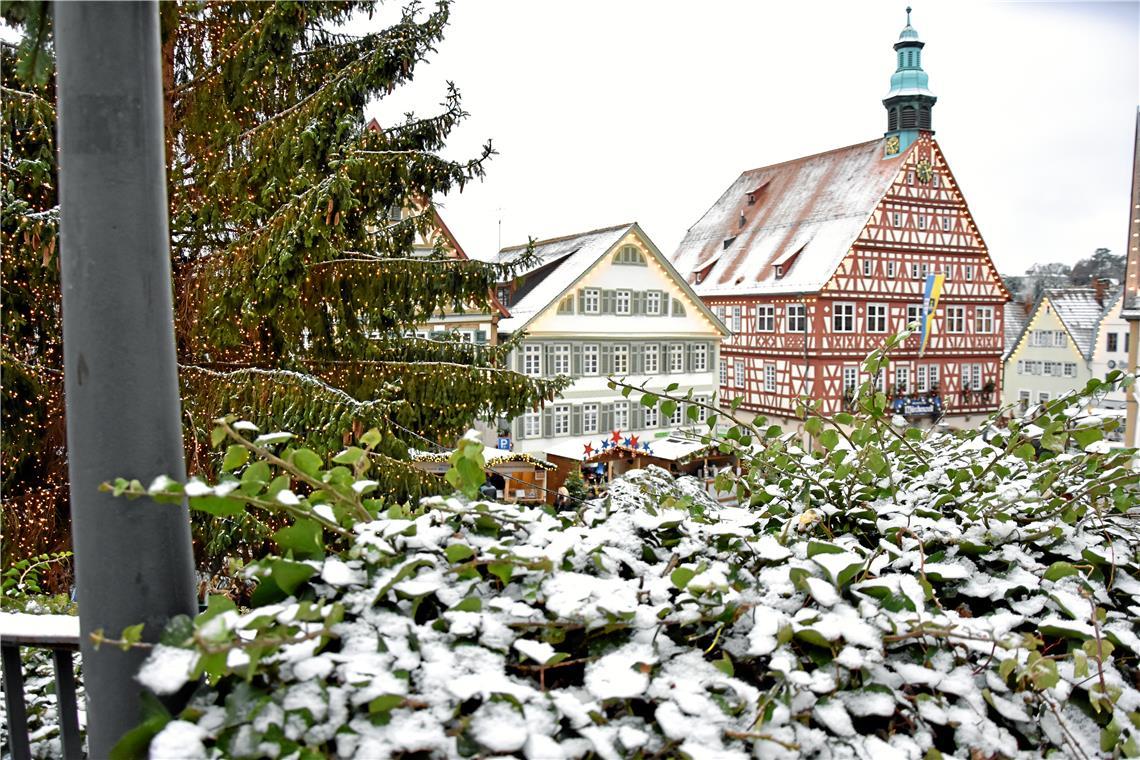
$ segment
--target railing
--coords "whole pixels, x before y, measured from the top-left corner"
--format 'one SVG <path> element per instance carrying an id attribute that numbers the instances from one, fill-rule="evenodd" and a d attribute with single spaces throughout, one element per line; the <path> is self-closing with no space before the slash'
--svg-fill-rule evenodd
<path id="1" fill-rule="evenodd" d="M 20 653 L 20 647 L 50 649 L 53 660 L 61 742 L 62 756 L 68 760 L 82 758 L 84 754 L 82 738 L 79 731 L 75 673 L 72 655 L 79 647 L 79 621 L 77 617 L 61 615 L 41 615 L 0 613 L 0 654 L 2 658 L 4 696 L 6 705 L 9 748 L 12 760 L 31 760 L 31 751 L 24 688 L 24 677 Z"/>

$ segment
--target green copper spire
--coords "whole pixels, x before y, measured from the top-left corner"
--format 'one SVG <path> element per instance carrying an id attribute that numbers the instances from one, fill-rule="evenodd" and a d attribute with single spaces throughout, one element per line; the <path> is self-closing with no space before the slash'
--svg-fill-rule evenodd
<path id="1" fill-rule="evenodd" d="M 911 7 L 906 7 L 907 22 L 894 46 L 897 58 L 897 69 L 891 77 L 891 87 L 883 102 L 888 114 L 888 128 L 885 135 L 899 137 L 899 151 L 903 150 L 917 139 L 920 132 L 932 133 L 931 110 L 937 99 L 928 86 L 928 74 L 922 69 L 921 56 L 924 45 L 910 21 Z"/>

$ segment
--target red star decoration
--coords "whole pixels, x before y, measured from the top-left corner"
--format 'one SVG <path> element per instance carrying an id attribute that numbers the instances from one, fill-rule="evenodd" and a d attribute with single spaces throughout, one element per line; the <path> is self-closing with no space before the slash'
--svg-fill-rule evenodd
<path id="1" fill-rule="evenodd" d="M 594 450 L 591 443 L 585 443 L 584 446 L 584 456 L 588 456 L 592 454 Z"/>
<path id="2" fill-rule="evenodd" d="M 616 444 L 620 443 L 622 439 L 621 431 L 616 429 L 612 431 L 611 441 Z"/>
<path id="3" fill-rule="evenodd" d="M 637 448 L 639 444 L 639 440 L 637 436 L 630 436 L 630 446 L 633 448 Z"/>

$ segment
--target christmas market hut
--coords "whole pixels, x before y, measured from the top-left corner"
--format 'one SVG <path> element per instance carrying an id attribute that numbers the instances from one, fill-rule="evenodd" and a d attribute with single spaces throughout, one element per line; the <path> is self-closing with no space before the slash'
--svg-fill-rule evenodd
<path id="1" fill-rule="evenodd" d="M 554 465 L 523 452 L 498 452 L 487 456 L 485 460 L 488 484 L 496 489 L 493 498 L 506 503 L 543 503 L 552 502 L 556 487 L 549 484 L 548 479 L 556 468 Z M 451 451 L 437 453 L 421 452 L 412 452 L 412 463 L 423 471 L 441 476 L 449 469 Z"/>

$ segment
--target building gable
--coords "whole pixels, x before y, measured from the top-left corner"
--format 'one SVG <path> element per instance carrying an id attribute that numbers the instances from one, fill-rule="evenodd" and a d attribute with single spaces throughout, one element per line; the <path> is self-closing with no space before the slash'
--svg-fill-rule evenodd
<path id="1" fill-rule="evenodd" d="M 906 153 L 895 175 L 852 245 L 823 288 L 824 293 L 861 293 L 920 297 L 927 272 L 947 274 L 941 297 L 948 300 L 989 300 L 1008 301 L 1010 297 L 995 267 L 962 193 L 937 142 L 931 136 L 923 136 Z"/>

